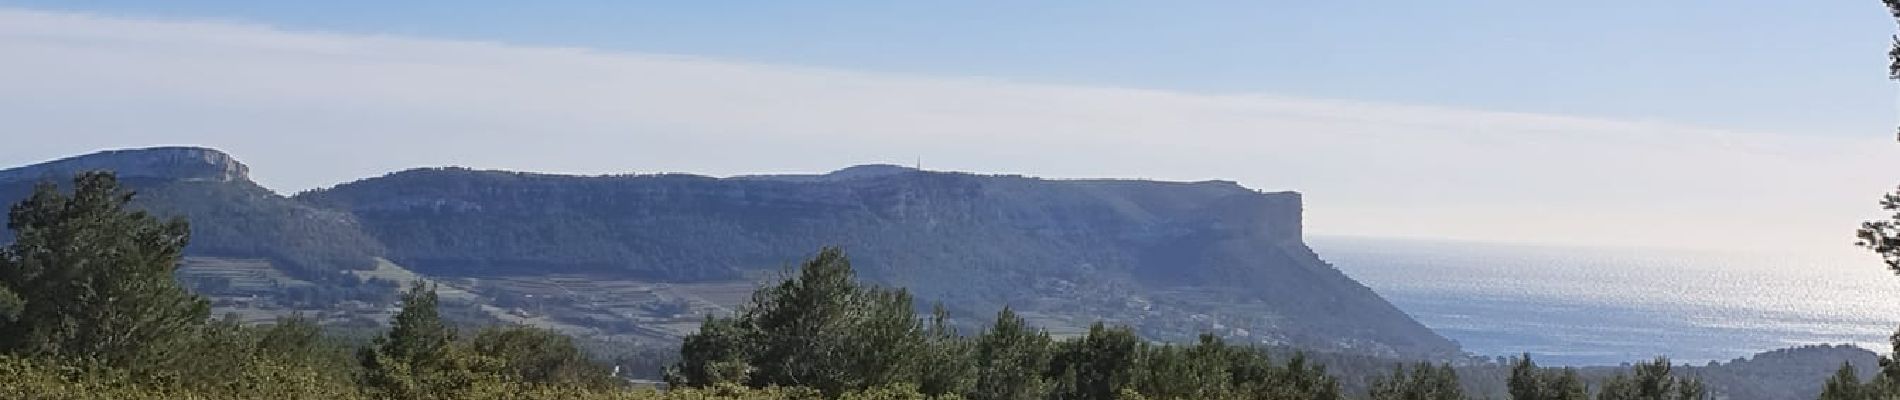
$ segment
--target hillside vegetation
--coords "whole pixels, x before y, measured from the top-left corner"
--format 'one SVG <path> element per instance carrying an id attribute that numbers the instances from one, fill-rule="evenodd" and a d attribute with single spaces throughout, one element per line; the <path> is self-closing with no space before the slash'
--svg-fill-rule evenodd
<path id="1" fill-rule="evenodd" d="M 0 200 L 16 201 L 49 177 L 96 169 L 119 171 L 126 186 L 140 193 L 133 207 L 193 220 L 196 240 L 187 248 L 189 285 L 215 298 L 220 310 L 242 312 L 251 320 L 298 311 L 324 315 L 325 324 L 382 318 L 395 298 L 395 282 L 368 278 L 417 272 L 458 292 L 459 315 L 486 321 L 520 321 L 603 339 L 653 346 L 674 343 L 706 313 L 727 314 L 744 299 L 726 293 L 770 279 L 812 249 L 836 244 L 852 251 L 868 281 L 909 290 L 921 298 L 946 303 L 954 326 L 972 330 L 1005 305 L 1060 335 L 1082 334 L 1096 320 L 1131 326 L 1144 338 L 1188 342 L 1204 332 L 1237 342 L 1395 356 L 1440 358 L 1458 354 L 1457 345 L 1425 328 L 1367 288 L 1325 263 L 1301 241 L 1301 202 L 1297 193 L 1254 191 L 1229 182 L 1175 182 L 1042 179 L 924 171 L 892 166 L 861 166 L 821 175 L 714 178 L 688 175 L 568 176 L 458 169 L 414 169 L 285 198 L 248 180 L 249 169 L 224 153 L 204 148 L 157 148 L 106 152 L 0 171 Z"/>
<path id="2" fill-rule="evenodd" d="M 390 260 L 429 275 L 491 277 L 560 273 L 670 282 L 729 280 L 781 270 L 785 262 L 820 246 L 837 245 L 850 250 L 870 281 L 911 290 L 920 297 L 951 304 L 954 317 L 969 323 L 1010 304 L 1041 322 L 1070 326 L 1064 333 L 1078 333 L 1093 320 L 1104 319 L 1136 327 L 1145 337 L 1184 341 L 1209 331 L 1231 340 L 1411 356 L 1456 354 L 1456 346 L 1412 320 L 1373 292 L 1325 263 L 1301 242 L 1299 195 L 1290 192 L 1264 193 L 1226 182 L 1070 181 L 923 171 L 870 165 L 817 176 L 761 176 L 724 179 L 684 175 L 582 177 L 457 169 L 411 170 L 296 196 L 309 204 L 348 211 L 387 247 Z"/>

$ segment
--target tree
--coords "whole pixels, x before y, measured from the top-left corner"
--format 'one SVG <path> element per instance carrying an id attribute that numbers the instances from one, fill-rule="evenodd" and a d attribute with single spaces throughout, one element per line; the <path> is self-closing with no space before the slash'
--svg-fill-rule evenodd
<path id="1" fill-rule="evenodd" d="M 1864 385 L 1851 364 L 1844 362 L 1842 366 L 1825 384 L 1822 393 L 1818 396 L 1819 400 L 1870 400 L 1876 398 L 1871 388 Z"/>
<path id="2" fill-rule="evenodd" d="M 1397 365 L 1391 375 L 1383 377 L 1375 377 L 1370 384 L 1370 400 L 1462 400 L 1464 396 L 1456 372 L 1449 364 L 1438 366 L 1422 362 L 1413 366 L 1409 375 L 1403 365 Z"/>
<path id="3" fill-rule="evenodd" d="M 738 320 L 731 318 L 715 318 L 708 315 L 698 331 L 684 338 L 680 350 L 680 361 L 666 369 L 665 378 L 670 387 L 708 387 L 723 384 L 739 384 L 747 382 L 751 369 L 746 352 L 749 345 L 748 340 L 755 335 L 744 331 Z"/>
<path id="4" fill-rule="evenodd" d="M 961 336 L 954 327 L 950 326 L 948 311 L 941 304 L 934 306 L 930 321 L 925 331 L 926 343 L 919 374 L 918 390 L 922 395 L 935 396 L 966 393 L 972 389 L 976 379 L 976 366 L 973 358 L 974 344 L 969 340 Z"/>
<path id="5" fill-rule="evenodd" d="M 1893 213 L 1885 219 L 1863 222 L 1857 233 L 1858 240 L 1856 244 L 1868 249 L 1881 257 L 1888 269 L 1896 274 L 1900 274 L 1900 191 L 1885 195 L 1879 203 L 1882 210 Z M 1896 361 L 1891 354 L 1880 358 L 1881 372 L 1873 381 L 1868 383 L 1868 390 L 1892 394 L 1891 388 L 1900 382 L 1900 361 Z M 1894 42 L 1888 54 L 1890 59 L 1888 79 L 1893 80 L 1900 80 L 1900 36 L 1893 36 Z M 1893 18 L 1900 22 L 1900 0 L 1882 0 Z M 1890 342 L 1896 352 L 1900 352 L 1900 332 L 1890 336 Z"/>
<path id="6" fill-rule="evenodd" d="M 1133 331 L 1125 327 L 1110 328 L 1098 322 L 1092 325 L 1088 333 L 1080 339 L 1064 342 L 1059 346 L 1051 364 L 1052 373 L 1060 378 L 1051 394 L 1053 400 L 1113 400 L 1115 395 L 1130 384 L 1144 344 Z"/>
<path id="7" fill-rule="evenodd" d="M 591 360 L 573 343 L 571 338 L 549 330 L 526 326 L 513 325 L 501 327 L 491 327 L 481 330 L 469 343 L 474 353 L 494 358 L 500 363 L 501 373 L 513 381 L 530 384 L 580 387 L 601 389 L 613 387 L 615 383 L 609 368 Z"/>
<path id="8" fill-rule="evenodd" d="M 1199 342 L 1192 346 L 1179 346 L 1171 345 L 1149 346 L 1141 357 L 1131 385 L 1134 391 L 1147 397 L 1159 399 L 1217 399 L 1228 398 L 1232 389 L 1228 361 L 1225 357 L 1228 346 L 1218 338 L 1210 335 L 1202 335 Z"/>
<path id="9" fill-rule="evenodd" d="M 1635 364 L 1631 374 L 1620 374 L 1605 380 L 1597 397 L 1598 400 L 1701 400 L 1708 398 L 1706 389 L 1699 379 L 1676 377 L 1671 374 L 1672 368 L 1667 358 L 1660 357 L 1651 362 Z"/>
<path id="10" fill-rule="evenodd" d="M 1032 328 L 1010 308 L 1004 307 L 997 315 L 989 330 L 977 338 L 974 351 L 976 374 L 976 381 L 965 397 L 972 400 L 1031 400 L 1039 398 L 1048 390 L 1048 382 L 1041 376 L 1050 361 L 1051 339 L 1045 331 Z"/>
<path id="11" fill-rule="evenodd" d="M 688 336 L 682 346 L 681 361 L 669 370 L 669 381 L 702 387 L 739 376 L 748 387 L 801 386 L 817 389 L 827 396 L 902 383 L 917 384 L 928 347 L 924 328 L 916 313 L 912 298 L 907 292 L 858 285 L 848 257 L 839 248 L 827 247 L 801 265 L 794 276 L 755 292 L 752 301 L 731 318 L 710 318 L 700 332 Z"/>
<path id="12" fill-rule="evenodd" d="M 437 295 L 433 286 L 418 280 L 403 294 L 401 311 L 392 318 L 392 327 L 385 335 L 375 339 L 371 346 L 364 348 L 359 356 L 365 371 L 364 382 L 368 389 L 390 399 L 448 399 L 457 398 L 485 378 L 482 372 L 499 369 L 488 360 L 464 354 L 456 346 L 456 331 L 439 316 Z"/>
<path id="13" fill-rule="evenodd" d="M 182 389 L 222 398 L 335 398 L 340 395 L 359 393 L 358 387 L 353 380 L 357 372 L 347 346 L 322 335 L 315 323 L 298 315 L 282 318 L 272 325 L 247 326 L 238 322 L 233 314 L 204 326 L 196 339 L 191 341 L 189 350 L 158 365 L 166 379 L 144 379 L 145 381 L 168 382 Z"/>
<path id="14" fill-rule="evenodd" d="M 1306 355 L 1302 353 L 1297 353 L 1287 361 L 1284 367 L 1270 367 L 1265 380 L 1246 385 L 1262 391 L 1251 398 L 1258 399 L 1287 400 L 1294 399 L 1339 399 L 1343 398 L 1338 380 L 1329 374 L 1324 366 L 1316 363 L 1310 363 Z M 1261 355 L 1257 362 L 1264 363 L 1268 361 Z"/>
<path id="15" fill-rule="evenodd" d="M 1541 368 L 1536 365 L 1527 352 L 1514 362 L 1508 382 L 1508 392 L 1513 400 L 1584 400 L 1588 398 L 1587 388 L 1575 369 L 1566 367 L 1559 370 Z"/>
<path id="16" fill-rule="evenodd" d="M 15 242 L 0 251 L 0 317 L 0 351 L 17 354 L 82 358 L 100 361 L 112 366 L 135 367 L 173 358 L 181 341 L 189 338 L 208 320 L 208 302 L 184 290 L 173 277 L 189 237 L 187 224 L 179 219 L 161 220 L 147 213 L 126 208 L 135 195 L 121 188 L 111 172 L 85 172 L 72 179 L 73 192 L 69 197 L 51 182 L 40 183 L 29 198 L 11 207 L 7 227 L 14 232 Z"/>

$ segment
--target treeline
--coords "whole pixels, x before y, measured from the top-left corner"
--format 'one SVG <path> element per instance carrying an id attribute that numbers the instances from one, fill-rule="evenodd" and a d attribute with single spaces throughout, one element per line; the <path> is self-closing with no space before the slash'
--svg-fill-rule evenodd
<path id="1" fill-rule="evenodd" d="M 1128 328 L 1096 325 L 1081 337 L 1058 341 L 1005 308 L 986 332 L 966 337 L 949 326 L 941 307 L 931 318 L 917 319 L 912 297 L 904 291 L 858 285 L 848 258 L 830 247 L 803 264 L 794 276 L 759 291 L 750 304 L 731 317 L 707 319 L 699 332 L 684 339 L 680 361 L 666 372 L 671 387 L 698 388 L 727 386 L 812 388 L 829 397 L 863 390 L 913 390 L 921 396 L 979 399 L 1114 399 L 1131 397 L 1214 399 L 1340 399 L 1340 385 L 1321 368 L 1297 356 L 1276 364 L 1261 350 L 1229 345 L 1209 335 L 1193 346 L 1157 345 L 1144 341 Z"/>
<path id="2" fill-rule="evenodd" d="M 389 328 L 362 342 L 327 336 L 310 320 L 292 316 L 267 326 L 243 326 L 231 319 L 211 320 L 206 300 L 187 291 L 172 277 L 189 238 L 186 224 L 127 208 L 131 197 L 109 173 L 86 173 L 75 178 L 71 195 L 47 183 L 7 213 L 15 241 L 0 250 L 0 398 L 19 399 L 886 399 L 1108 400 L 1115 399 L 1304 399 L 1447 400 L 1468 398 L 1455 368 L 1441 363 L 1404 366 L 1364 383 L 1364 393 L 1351 392 L 1323 366 L 1300 354 L 1274 358 L 1263 348 L 1226 343 L 1210 335 L 1188 345 L 1145 342 L 1128 328 L 1097 325 L 1078 337 L 1056 338 L 1005 308 L 982 331 L 965 334 L 951 327 L 943 310 L 921 319 L 908 292 L 859 284 L 848 258 L 836 248 L 823 249 L 780 283 L 759 289 L 749 304 L 730 317 L 709 317 L 699 332 L 684 339 L 678 361 L 665 369 L 666 390 L 632 385 L 621 372 L 588 358 L 570 338 L 550 331 L 520 326 L 486 327 L 469 336 L 447 322 L 432 286 L 418 282 L 403 293 Z M 1540 368 L 1525 357 L 1515 361 L 1508 386 L 1511 399 L 1686 400 L 1711 397 L 1697 379 L 1679 377 L 1662 358 L 1590 388 L 1575 370 Z M 1893 394 L 1886 378 L 1863 384 L 1850 374 L 1829 384 L 1825 399 L 1863 399 Z"/>
<path id="3" fill-rule="evenodd" d="M 1057 340 L 1005 307 L 984 331 L 964 336 L 949 327 L 941 307 L 929 318 L 915 318 L 913 299 L 904 291 L 859 285 L 844 254 L 835 248 L 823 250 L 779 284 L 761 289 L 749 304 L 730 317 L 707 319 L 699 332 L 684 339 L 681 361 L 667 370 L 666 381 L 675 388 L 709 388 L 739 386 L 752 388 L 807 387 L 829 396 L 868 390 L 903 388 L 922 396 L 990 400 L 1239 399 L 1339 399 L 1361 397 L 1377 400 L 1451 400 L 1479 397 L 1467 394 L 1454 367 L 1448 364 L 1401 365 L 1364 383 L 1364 393 L 1352 393 L 1324 367 L 1297 353 L 1278 361 L 1264 348 L 1226 343 L 1209 335 L 1190 345 L 1145 342 L 1128 328 L 1093 325 L 1085 335 Z M 1558 400 L 1698 400 L 1712 397 L 1698 378 L 1679 376 L 1666 358 L 1636 365 L 1630 374 L 1613 376 L 1592 388 L 1576 369 L 1541 369 L 1527 356 L 1513 360 L 1508 386 L 1511 399 Z"/>

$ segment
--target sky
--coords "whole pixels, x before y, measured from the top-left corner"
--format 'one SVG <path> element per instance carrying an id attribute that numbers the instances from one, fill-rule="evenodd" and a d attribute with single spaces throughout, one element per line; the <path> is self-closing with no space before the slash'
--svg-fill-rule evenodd
<path id="1" fill-rule="evenodd" d="M 221 148 L 249 164 L 257 181 L 286 194 L 407 168 L 450 165 L 563 173 L 687 172 L 714 175 L 825 171 L 860 163 L 921 163 L 928 169 L 1070 178 L 1225 179 L 1261 190 L 1298 190 L 1306 195 L 1308 233 L 1568 244 L 1848 252 L 1857 221 L 1878 214 L 1873 201 L 1900 180 L 1894 86 L 1884 79 L 1885 47 L 1895 27 L 1877 2 L 1537 2 L 1458 0 L 1439 2 L 606 2 L 310 2 L 118 1 L 50 2 L 0 0 L 0 165 L 19 165 L 109 148 L 186 144 Z"/>

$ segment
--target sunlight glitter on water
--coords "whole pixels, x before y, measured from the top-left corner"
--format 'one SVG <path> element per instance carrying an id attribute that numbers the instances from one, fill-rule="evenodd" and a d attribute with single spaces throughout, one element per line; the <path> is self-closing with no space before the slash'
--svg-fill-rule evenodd
<path id="1" fill-rule="evenodd" d="M 1776 348 L 1819 343 L 1850 343 L 1885 352 L 1887 338 L 1900 324 L 1899 280 L 1872 257 L 1849 252 L 1826 255 L 1764 255 L 1687 251 L 1536 246 L 1328 237 L 1308 240 L 1321 256 L 1440 333 L 1463 344 L 1468 352 L 1486 355 L 1514 354 L 1528 351 L 1562 364 L 1616 364 L 1665 354 L 1684 362 L 1726 360 Z"/>

